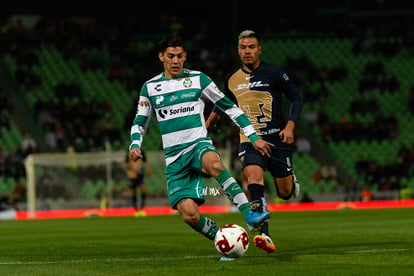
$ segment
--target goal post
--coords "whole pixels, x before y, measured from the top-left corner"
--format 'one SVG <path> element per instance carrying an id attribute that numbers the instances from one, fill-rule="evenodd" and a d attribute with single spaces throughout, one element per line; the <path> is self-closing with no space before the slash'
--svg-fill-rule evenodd
<path id="1" fill-rule="evenodd" d="M 26 172 L 27 186 L 27 209 L 29 218 L 35 218 L 35 215 L 37 199 L 36 190 L 37 181 L 39 177 L 37 174 L 36 168 L 42 168 L 65 169 L 74 172 L 82 168 L 95 167 L 99 167 L 102 169 L 97 171 L 105 174 L 100 177 L 107 183 L 107 190 L 108 202 L 112 202 L 113 179 L 112 174 L 114 167 L 122 166 L 122 163 L 125 161 L 126 151 L 119 151 L 113 152 L 107 151 L 105 152 L 83 153 L 67 152 L 69 153 L 39 153 L 31 154 L 26 158 L 24 163 Z"/>

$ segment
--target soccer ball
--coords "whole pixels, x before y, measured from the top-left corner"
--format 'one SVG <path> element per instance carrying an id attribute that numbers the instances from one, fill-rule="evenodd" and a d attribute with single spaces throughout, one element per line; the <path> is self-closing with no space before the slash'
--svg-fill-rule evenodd
<path id="1" fill-rule="evenodd" d="M 247 250 L 249 246 L 249 238 L 248 234 L 244 228 L 236 224 L 227 224 L 220 228 L 215 237 L 214 243 L 216 248 L 219 253 L 223 256 L 234 258 L 238 258 L 242 256 Z"/>

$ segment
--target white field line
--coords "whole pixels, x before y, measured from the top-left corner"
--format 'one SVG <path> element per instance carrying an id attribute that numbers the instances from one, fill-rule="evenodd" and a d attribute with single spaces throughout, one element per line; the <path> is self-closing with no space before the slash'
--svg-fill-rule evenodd
<path id="1" fill-rule="evenodd" d="M 4 262 L 0 261 L 0 265 L 33 265 L 56 264 L 88 263 L 101 262 L 132 262 L 153 261 L 159 258 L 148 258 L 144 257 L 142 258 L 108 258 L 90 259 L 72 260 L 50 261 L 14 261 Z M 219 255 L 215 255 L 199 256 L 189 255 L 191 256 L 185 256 L 184 259 L 196 259 L 215 258 L 219 259 Z M 163 257 L 163 260 L 182 260 L 182 257 Z"/>
<path id="2" fill-rule="evenodd" d="M 396 248 L 392 249 L 380 249 L 362 250 L 348 251 L 344 253 L 376 253 L 393 252 L 397 252 L 410 251 L 414 251 L 414 248 Z"/>
<path id="3" fill-rule="evenodd" d="M 50 261 L 19 261 L 1 262 L 0 260 L 0 265 L 36 265 L 59 264 L 82 263 L 107 262 L 132 262 L 153 261 L 158 258 L 148 258 L 142 257 L 144 258 L 108 258 L 90 259 L 72 260 Z M 348 254 L 371 253 L 378 253 L 397 252 L 414 251 L 414 248 L 391 248 L 389 249 L 383 249 L 361 250 L 349 251 L 343 252 Z M 219 256 L 217 255 L 197 256 L 195 255 L 189 255 L 184 257 L 184 259 L 192 259 L 219 258 Z M 181 260 L 183 257 L 163 257 L 164 260 Z"/>

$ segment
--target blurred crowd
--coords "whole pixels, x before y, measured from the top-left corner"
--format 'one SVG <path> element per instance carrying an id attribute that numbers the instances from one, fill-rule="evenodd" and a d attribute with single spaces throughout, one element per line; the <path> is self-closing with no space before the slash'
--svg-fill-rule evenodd
<path id="1" fill-rule="evenodd" d="M 17 88 L 23 93 L 35 93 L 41 88 L 42 80 L 33 68 L 39 63 L 35 52 L 42 45 L 49 43 L 55 45 L 65 58 L 77 61 L 83 70 L 105 70 L 108 79 L 122 82 L 126 90 L 136 92 L 143 82 L 160 71 L 160 66 L 156 61 L 156 48 L 143 52 L 137 51 L 136 45 L 142 36 L 152 37 L 155 43 L 164 33 L 171 32 L 182 35 L 190 42 L 188 67 L 204 71 L 220 85 L 226 73 L 237 64 L 236 53 L 229 50 L 234 48 L 234 38 L 217 31 L 221 22 L 201 21 L 194 30 L 193 21 L 175 16 L 160 16 L 150 30 L 142 21 L 127 17 L 117 18 L 65 17 L 60 18 L 43 16 L 32 26 L 26 26 L 22 20 L 16 19 L 14 23 L 3 29 L 1 36 L 1 52 L 16 57 L 17 68 L 13 77 Z M 45 134 L 45 140 L 40 142 L 46 144 L 51 152 L 64 152 L 70 149 L 77 151 L 97 151 L 103 148 L 106 140 L 121 142 L 120 128 L 114 124 L 110 115 L 112 107 L 110 102 L 98 99 L 86 100 L 77 81 L 65 81 L 56 85 L 53 98 L 38 100 L 34 106 L 35 120 Z M 348 141 L 391 140 L 397 137 L 399 125 L 394 113 L 384 114 L 380 111 L 375 95 L 379 93 L 398 93 L 401 85 L 393 72 L 388 72 L 380 58 L 366 65 L 359 81 L 359 91 L 361 97 L 356 98 L 350 106 L 349 115 L 344 115 L 340 122 L 332 121 L 329 115 L 321 111 L 311 110 L 305 116 L 306 122 L 311 126 L 320 125 L 322 138 L 326 142 Z M 375 55 L 390 56 L 397 54 L 400 49 L 412 46 L 413 40 L 406 27 L 398 35 L 394 33 L 395 25 L 391 24 L 379 28 L 367 21 L 360 20 L 359 25 L 347 23 L 340 26 L 339 36 L 347 35 L 353 37 L 353 51 L 355 55 L 371 54 Z M 350 79 L 350 72 L 343 65 L 332 68 L 318 68 L 305 56 L 298 58 L 288 57 L 285 63 L 280 65 L 295 79 L 308 105 L 329 101 L 329 92 L 324 82 L 330 80 L 345 82 Z M 4 149 L 0 151 L 0 177 L 13 177 L 17 179 L 25 175 L 21 161 L 30 153 L 38 151 L 39 147 L 28 132 L 20 148 L 14 152 L 5 154 Z M 237 145 L 237 136 L 224 120 L 221 125 L 216 126 L 215 135 L 218 147 L 223 146 L 230 141 L 230 145 Z M 280 26 L 288 27 L 288 23 L 281 21 L 270 23 L 260 21 L 256 30 L 264 34 L 271 34 L 280 31 Z M 0 90 L 0 127 L 9 127 L 8 112 L 11 107 L 7 105 L 6 94 Z M 297 142 L 297 151 L 303 153 L 311 153 L 311 142 L 303 135 L 299 135 Z M 374 117 L 373 126 L 361 125 L 352 115 L 359 114 L 370 114 Z M 136 104 L 132 102 L 122 130 L 127 132 L 135 112 Z M 414 115 L 414 85 L 410 90 L 407 107 Z M 320 83 L 319 90 L 311 89 L 309 84 Z"/>

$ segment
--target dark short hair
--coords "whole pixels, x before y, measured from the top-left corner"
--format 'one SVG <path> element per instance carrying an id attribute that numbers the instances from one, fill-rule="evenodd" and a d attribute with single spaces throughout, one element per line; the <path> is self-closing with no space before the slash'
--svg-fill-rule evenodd
<path id="1" fill-rule="evenodd" d="M 168 35 L 166 35 L 158 44 L 158 48 L 159 52 L 163 52 L 169 47 L 183 47 L 184 49 L 184 44 L 182 38 L 178 36 L 170 34 Z"/>
<path id="2" fill-rule="evenodd" d="M 255 31 L 251 30 L 245 30 L 240 33 L 238 39 L 239 37 L 239 40 L 243 38 L 252 38 L 250 37 L 256 38 L 260 43 L 260 38 L 258 34 Z"/>

